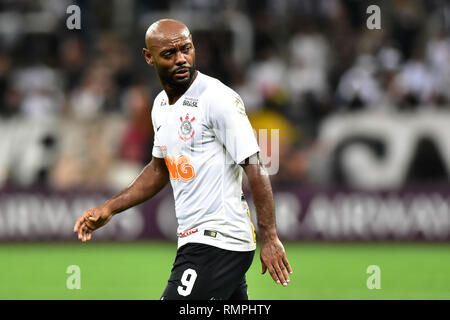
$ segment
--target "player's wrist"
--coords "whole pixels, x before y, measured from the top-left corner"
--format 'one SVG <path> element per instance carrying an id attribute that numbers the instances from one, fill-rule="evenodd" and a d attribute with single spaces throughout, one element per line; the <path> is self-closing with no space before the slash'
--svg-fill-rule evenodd
<path id="1" fill-rule="evenodd" d="M 116 209 L 115 208 L 113 203 L 109 200 L 102 205 L 102 209 L 109 213 L 109 215 L 113 216 L 120 212 Z"/>
<path id="2" fill-rule="evenodd" d="M 276 230 L 274 227 L 270 227 L 268 228 L 259 226 L 259 232 L 260 242 L 263 243 L 276 240 L 278 238 Z"/>

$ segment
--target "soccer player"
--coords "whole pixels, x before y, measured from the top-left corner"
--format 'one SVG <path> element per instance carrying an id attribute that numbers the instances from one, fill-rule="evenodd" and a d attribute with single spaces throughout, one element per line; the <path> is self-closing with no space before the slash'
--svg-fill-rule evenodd
<path id="1" fill-rule="evenodd" d="M 242 173 L 246 173 L 254 200 L 259 228 L 260 254 L 263 275 L 267 269 L 274 281 L 284 286 L 290 281 L 289 276 L 292 272 L 284 248 L 277 235 L 272 191 L 269 178 L 259 158 L 259 149 L 241 99 L 238 94 L 218 80 L 201 73 L 195 69 L 195 49 L 190 32 L 184 24 L 176 20 L 164 19 L 152 24 L 147 30 L 143 52 L 146 62 L 156 70 L 163 89 L 155 99 L 152 110 L 152 119 L 155 132 L 152 159 L 130 186 L 98 207 L 87 210 L 76 222 L 74 230 L 83 242 L 91 239 L 93 231 L 106 224 L 114 215 L 149 199 L 159 192 L 170 180 L 173 191 L 178 225 L 178 249 L 169 280 L 160 299 L 248 299 L 247 287 L 245 275 L 252 262 L 256 245 L 256 239 L 247 204 L 242 192 Z"/>

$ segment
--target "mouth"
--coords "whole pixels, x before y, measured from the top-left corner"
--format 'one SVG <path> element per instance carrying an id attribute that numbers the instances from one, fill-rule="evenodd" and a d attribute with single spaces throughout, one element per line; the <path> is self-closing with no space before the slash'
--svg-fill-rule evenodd
<path id="1" fill-rule="evenodd" d="M 175 74 L 175 77 L 180 78 L 184 78 L 188 76 L 189 74 L 189 69 L 187 68 L 179 68 L 181 69 L 177 69 L 174 74 Z"/>

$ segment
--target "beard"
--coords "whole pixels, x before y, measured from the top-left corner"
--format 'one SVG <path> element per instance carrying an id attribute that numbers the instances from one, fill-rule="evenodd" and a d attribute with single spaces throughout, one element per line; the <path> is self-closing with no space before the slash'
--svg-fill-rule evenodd
<path id="1" fill-rule="evenodd" d="M 195 72 L 195 66 L 193 63 L 193 65 L 189 67 L 185 67 L 185 66 L 177 68 L 175 71 L 171 72 L 166 72 L 159 70 L 158 71 L 159 78 L 160 78 L 163 83 L 165 83 L 174 89 L 182 89 L 189 85 L 191 82 Z M 184 78 L 180 79 L 179 80 L 176 76 L 176 72 L 180 69 L 184 69 L 188 70 L 188 76 Z"/>

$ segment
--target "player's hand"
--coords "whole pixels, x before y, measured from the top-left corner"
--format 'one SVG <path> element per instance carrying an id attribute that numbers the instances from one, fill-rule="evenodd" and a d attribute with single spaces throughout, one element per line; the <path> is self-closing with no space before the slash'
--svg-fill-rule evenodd
<path id="1" fill-rule="evenodd" d="M 100 207 L 93 208 L 86 211 L 83 214 L 76 222 L 73 231 L 78 234 L 78 239 L 84 242 L 91 240 L 93 231 L 101 227 L 107 223 L 111 219 L 113 215 L 111 211 L 107 207 L 103 206 L 98 206 Z"/>
<path id="2" fill-rule="evenodd" d="M 293 273 L 292 269 L 287 259 L 285 251 L 283 246 L 281 242 L 277 237 L 273 240 L 269 240 L 262 242 L 261 246 L 260 257 L 262 265 L 262 274 L 264 274 L 268 269 L 271 276 L 276 283 L 281 284 L 286 287 L 290 281 L 289 274 Z"/>

